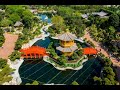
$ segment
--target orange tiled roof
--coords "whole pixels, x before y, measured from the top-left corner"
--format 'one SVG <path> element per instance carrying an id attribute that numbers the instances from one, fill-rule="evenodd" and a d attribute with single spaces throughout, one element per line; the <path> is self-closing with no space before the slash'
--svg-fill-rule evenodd
<path id="1" fill-rule="evenodd" d="M 21 49 L 20 52 L 23 52 L 25 54 L 38 53 L 36 54 L 46 55 L 46 49 L 42 47 L 36 46 L 32 46 L 32 47 L 24 49 Z"/>
<path id="2" fill-rule="evenodd" d="M 96 49 L 92 48 L 83 48 L 83 54 L 88 55 L 86 54 L 91 54 L 89 55 L 93 54 L 97 54 L 98 52 Z"/>

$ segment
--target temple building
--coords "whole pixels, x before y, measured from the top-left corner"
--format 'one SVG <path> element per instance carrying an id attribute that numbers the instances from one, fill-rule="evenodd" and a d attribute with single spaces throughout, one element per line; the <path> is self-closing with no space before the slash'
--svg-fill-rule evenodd
<path id="1" fill-rule="evenodd" d="M 67 33 L 57 35 L 57 37 L 56 38 L 60 40 L 60 46 L 56 47 L 56 49 L 60 51 L 66 56 L 71 56 L 76 49 L 78 49 L 78 48 L 75 42 L 74 41 L 77 37 L 73 34 L 69 32 L 65 32 Z"/>

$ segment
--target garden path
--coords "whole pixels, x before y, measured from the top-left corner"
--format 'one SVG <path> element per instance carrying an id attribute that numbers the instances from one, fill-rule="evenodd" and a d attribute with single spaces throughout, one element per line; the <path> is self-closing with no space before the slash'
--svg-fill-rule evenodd
<path id="1" fill-rule="evenodd" d="M 88 28 L 86 28 L 85 32 L 85 36 L 84 34 L 83 38 L 87 38 L 86 39 L 91 41 L 95 46 L 98 51 L 99 51 L 107 57 L 109 57 L 111 60 L 113 64 L 113 65 L 117 66 L 117 69 L 116 69 L 119 82 L 120 82 L 120 61 L 119 61 L 115 58 L 108 54 L 108 52 L 100 46 L 100 43 L 95 41 L 92 37 L 91 39 L 90 33 L 88 32 Z"/>
<path id="2" fill-rule="evenodd" d="M 11 55 L 11 54 L 14 50 L 16 40 L 17 42 L 18 36 L 19 35 L 8 34 L 10 33 L 4 33 L 5 41 L 6 42 L 4 42 L 2 47 L 0 47 L 0 58 L 8 59 L 8 56 Z"/>

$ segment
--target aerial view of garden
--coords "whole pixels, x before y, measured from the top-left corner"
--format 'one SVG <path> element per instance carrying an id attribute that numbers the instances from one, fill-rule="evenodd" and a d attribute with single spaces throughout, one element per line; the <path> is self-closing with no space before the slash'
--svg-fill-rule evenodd
<path id="1" fill-rule="evenodd" d="M 0 85 L 120 85 L 120 5 L 0 5 Z"/>

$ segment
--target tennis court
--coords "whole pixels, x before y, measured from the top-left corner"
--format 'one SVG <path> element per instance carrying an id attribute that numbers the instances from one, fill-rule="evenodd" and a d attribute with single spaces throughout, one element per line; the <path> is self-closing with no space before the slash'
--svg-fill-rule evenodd
<path id="1" fill-rule="evenodd" d="M 78 71 L 71 70 L 61 71 L 56 69 L 50 64 L 43 61 L 30 61 L 28 62 L 24 61 L 24 62 L 21 66 L 19 70 L 20 76 L 22 80 L 22 84 L 33 82 L 35 80 L 39 82 L 47 83 L 48 84 L 52 83 L 59 84 L 65 84 L 69 85 L 75 80 L 82 85 L 87 85 L 85 84 L 89 85 L 88 80 L 91 76 L 92 75 L 97 72 L 98 74 L 100 71 L 100 69 L 101 67 L 98 60 L 94 59 L 91 59 L 84 63 L 84 65 L 82 69 L 80 70 L 76 70 Z"/>

